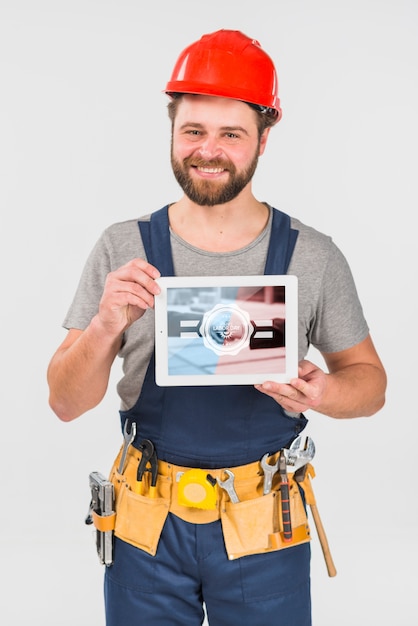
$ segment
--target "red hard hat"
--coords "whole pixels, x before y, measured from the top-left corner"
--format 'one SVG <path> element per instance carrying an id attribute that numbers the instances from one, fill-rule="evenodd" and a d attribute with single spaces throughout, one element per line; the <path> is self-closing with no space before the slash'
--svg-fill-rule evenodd
<path id="1" fill-rule="evenodd" d="M 209 95 L 230 98 L 257 105 L 262 109 L 270 109 L 280 119 L 282 113 L 278 93 L 278 81 L 276 71 L 272 60 L 261 48 L 259 42 L 236 30 L 220 30 L 213 33 L 204 35 L 201 39 L 191 44 L 180 54 L 165 90 L 167 94 L 186 93 Z"/>

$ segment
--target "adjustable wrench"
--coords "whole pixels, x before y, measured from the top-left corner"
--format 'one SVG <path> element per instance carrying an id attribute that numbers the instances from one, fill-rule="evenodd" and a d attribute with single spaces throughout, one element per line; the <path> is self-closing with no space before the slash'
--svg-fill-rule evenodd
<path id="1" fill-rule="evenodd" d="M 308 464 L 313 458 L 315 454 L 315 446 L 313 441 L 308 435 L 302 442 L 303 436 L 298 436 L 293 442 L 288 450 L 286 452 L 286 464 L 291 472 L 296 472 L 301 467 Z"/>
<path id="2" fill-rule="evenodd" d="M 239 499 L 234 487 L 234 475 L 231 470 L 225 469 L 225 473 L 228 475 L 228 479 L 221 481 L 218 477 L 217 479 L 218 485 L 226 491 L 232 503 L 238 503 Z"/>
<path id="3" fill-rule="evenodd" d="M 129 446 L 133 441 L 136 435 L 136 422 L 130 422 L 130 420 L 126 419 L 123 432 L 124 440 L 123 448 L 121 457 L 118 469 L 119 474 L 122 474 L 125 466 L 126 458 Z M 128 431 L 128 421 L 131 425 L 130 431 Z"/>

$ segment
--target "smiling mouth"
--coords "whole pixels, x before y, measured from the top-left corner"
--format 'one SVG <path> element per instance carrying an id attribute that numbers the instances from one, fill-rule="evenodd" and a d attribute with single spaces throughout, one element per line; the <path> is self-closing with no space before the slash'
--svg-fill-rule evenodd
<path id="1" fill-rule="evenodd" d="M 209 167 L 195 166 L 195 168 L 199 171 L 204 173 L 215 174 L 221 173 L 227 170 L 224 169 L 226 168 L 216 167 Z"/>

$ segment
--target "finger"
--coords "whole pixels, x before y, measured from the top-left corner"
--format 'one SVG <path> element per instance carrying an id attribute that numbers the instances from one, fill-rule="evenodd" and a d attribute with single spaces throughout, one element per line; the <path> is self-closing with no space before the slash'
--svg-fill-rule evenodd
<path id="1" fill-rule="evenodd" d="M 131 267 L 129 266 L 135 267 L 147 274 L 152 278 L 155 279 L 159 278 L 161 275 L 158 269 L 153 265 L 148 262 L 144 259 L 136 258 L 131 261 L 127 263 L 125 267 Z"/>
<path id="2" fill-rule="evenodd" d="M 310 387 L 309 383 L 308 383 L 304 380 L 300 378 L 296 378 L 291 380 L 290 383 L 293 389 L 302 394 L 307 396 L 309 395 Z"/>
<path id="3" fill-rule="evenodd" d="M 117 270 L 108 274 L 105 289 L 111 293 L 118 293 L 131 294 L 135 297 L 142 299 L 146 302 L 148 306 L 153 306 L 153 296 L 158 295 L 161 290 L 153 275 L 159 276 L 159 271 L 148 263 L 144 262 L 136 261 L 123 266 Z M 135 302 L 130 301 L 125 303 L 135 304 Z"/>
<path id="4" fill-rule="evenodd" d="M 130 291 L 135 294 L 139 293 L 138 289 L 144 289 L 148 292 L 154 295 L 158 295 L 161 290 L 155 278 L 135 265 L 128 267 L 124 267 L 108 275 L 108 280 L 110 284 L 114 284 L 119 285 L 120 290 Z"/>

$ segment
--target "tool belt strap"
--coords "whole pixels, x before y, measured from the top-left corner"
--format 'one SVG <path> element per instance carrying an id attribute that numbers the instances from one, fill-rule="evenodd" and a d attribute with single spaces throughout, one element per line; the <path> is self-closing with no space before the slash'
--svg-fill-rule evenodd
<path id="1" fill-rule="evenodd" d="M 96 529 L 101 532 L 106 532 L 111 531 L 115 529 L 116 513 L 110 514 L 112 515 L 102 516 L 94 511 L 92 511 L 92 515 L 93 523 Z"/>
<path id="2" fill-rule="evenodd" d="M 183 505 L 179 496 L 179 484 L 181 476 L 189 472 L 198 471 L 207 473 L 214 480 L 218 479 L 222 481 L 226 479 L 225 469 L 230 469 L 234 475 L 234 486 L 241 503 L 263 497 L 264 474 L 259 461 L 248 464 L 228 468 L 208 469 L 196 469 L 158 460 L 158 477 L 154 497 L 145 500 L 157 500 L 164 503 L 169 512 L 190 523 L 210 523 L 220 519 L 225 511 L 225 506 L 230 504 L 228 495 L 222 488 L 215 484 L 213 488 L 216 494 L 216 502 L 214 507 L 209 509 Z M 141 451 L 131 446 L 128 452 L 123 476 L 117 471 L 121 450 L 116 458 L 110 474 L 110 479 L 114 485 L 117 502 L 121 492 L 126 490 L 135 491 L 136 471 L 141 458 Z M 142 493 L 146 496 L 149 492 L 149 483 L 150 477 L 149 473 L 143 476 L 144 485 Z M 273 479 L 272 492 L 278 489 L 280 482 L 279 472 Z M 277 461 L 279 452 L 270 456 L 269 462 L 273 464 Z M 288 477 L 291 482 L 294 474 L 288 473 Z"/>
<path id="3" fill-rule="evenodd" d="M 236 481 L 244 480 L 258 476 L 262 476 L 263 473 L 260 466 L 260 462 L 258 461 L 252 463 L 240 466 L 215 469 L 205 469 L 206 472 L 216 478 L 225 479 L 225 469 L 229 469 L 233 471 Z M 175 480 L 178 475 L 191 469 L 190 467 L 180 466 L 163 461 L 159 461 L 159 473 L 164 476 L 171 476 Z M 276 455 L 272 455 L 271 459 L 275 461 Z"/>

